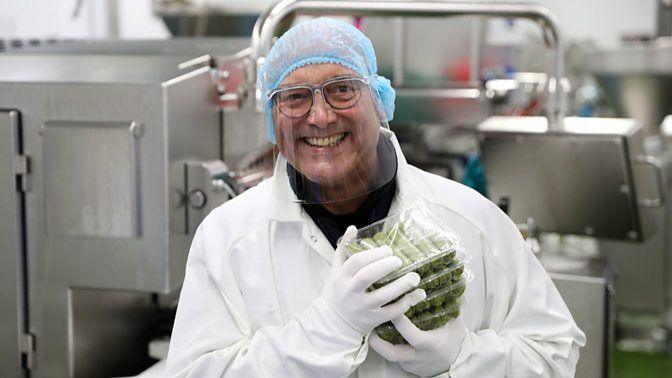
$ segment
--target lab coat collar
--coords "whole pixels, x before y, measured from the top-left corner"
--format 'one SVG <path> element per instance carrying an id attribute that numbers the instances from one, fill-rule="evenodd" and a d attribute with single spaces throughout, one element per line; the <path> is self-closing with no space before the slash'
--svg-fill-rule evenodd
<path id="1" fill-rule="evenodd" d="M 276 170 L 273 175 L 269 180 L 271 194 L 269 214 L 270 222 L 274 222 L 294 223 L 298 232 L 300 230 L 303 240 L 322 257 L 327 261 L 331 262 L 334 254 L 334 249 L 321 231 L 310 217 L 303 209 L 290 185 L 287 175 L 283 174 L 277 170 L 280 168 L 276 165 Z"/>
<path id="2" fill-rule="evenodd" d="M 276 161 L 274 174 L 269 180 L 271 199 L 271 205 L 269 210 L 270 220 L 289 222 L 299 222 L 303 219 L 301 217 L 302 209 L 297 197 L 290 185 L 287 175 L 282 173 L 282 168 Z"/>

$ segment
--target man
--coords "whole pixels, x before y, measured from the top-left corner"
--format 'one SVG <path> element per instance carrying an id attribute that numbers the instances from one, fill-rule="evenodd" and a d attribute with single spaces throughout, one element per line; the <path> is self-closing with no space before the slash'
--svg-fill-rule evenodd
<path id="1" fill-rule="evenodd" d="M 388 80 L 376 75 L 376 59 L 370 41 L 354 27 L 338 21 L 322 18 L 299 24 L 283 35 L 270 51 L 258 76 L 267 106 L 269 138 L 279 150 L 274 176 L 213 211 L 199 227 L 191 248 L 168 357 L 167 372 L 170 376 L 293 377 L 405 377 L 410 376 L 481 377 L 572 376 L 585 339 L 545 271 L 524 243 L 514 224 L 493 204 L 469 188 L 408 165 L 388 124 L 394 113 L 394 92 Z M 461 316 L 430 332 L 417 329 L 404 313 L 427 295 L 417 287 L 421 277 L 411 272 L 374 291 L 366 291 L 371 284 L 402 265 L 387 247 L 370 249 L 347 258 L 342 241 L 352 241 L 358 229 L 417 202 L 421 198 L 442 222 L 454 231 L 472 257 L 466 266 L 473 276 L 464 295 Z M 374 327 L 391 320 L 409 344 L 393 346 L 376 335 Z M 399 302 L 385 304 L 403 295 Z"/>

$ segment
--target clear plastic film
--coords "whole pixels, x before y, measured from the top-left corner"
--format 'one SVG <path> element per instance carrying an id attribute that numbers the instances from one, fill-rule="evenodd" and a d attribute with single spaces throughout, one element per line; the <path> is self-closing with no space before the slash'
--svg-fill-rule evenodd
<path id="1" fill-rule="evenodd" d="M 290 196 L 284 199 L 305 203 L 331 203 L 366 197 L 371 192 L 391 182 L 395 178 L 397 165 L 395 149 L 391 141 L 381 133 L 381 127 L 387 127 L 387 123 L 380 118 L 375 106 L 374 93 L 366 86 L 356 89 L 348 89 L 351 85 L 345 81 L 335 83 L 344 87 L 340 89 L 324 89 L 324 92 L 317 92 L 307 114 L 301 117 L 294 118 L 281 114 L 280 109 L 284 106 L 279 104 L 274 106 L 278 153 L 274 175 L 278 177 L 286 176 L 292 192 L 284 191 Z M 338 109 L 329 104 L 324 97 L 328 91 L 358 91 L 356 102 L 348 109 Z M 286 94 L 290 96 L 303 96 L 300 94 Z M 308 98 L 313 94 L 304 93 Z"/>
<path id="2" fill-rule="evenodd" d="M 258 78 L 267 115 L 269 138 L 276 146 L 277 160 L 274 174 L 278 182 L 287 182 L 292 189 L 273 191 L 283 199 L 303 203 L 332 203 L 364 198 L 371 192 L 391 182 L 396 174 L 396 153 L 391 142 L 380 133 L 381 128 L 389 128 L 388 121 L 393 118 L 395 94 L 388 79 L 377 75 L 377 62 L 371 41 L 355 27 L 344 22 L 326 18 L 320 18 L 300 23 L 293 27 L 276 42 L 261 66 Z"/>
<path id="3" fill-rule="evenodd" d="M 459 315 L 464 293 L 472 275 L 465 267 L 471 256 L 460 244 L 458 235 L 444 225 L 429 209 L 424 203 L 418 202 L 410 207 L 359 230 L 355 240 L 346 244 L 347 254 L 352 255 L 368 249 L 384 246 L 390 246 L 394 255 L 402 259 L 402 266 L 373 284 L 370 290 L 374 290 L 383 286 L 411 271 L 418 273 L 421 278 L 419 288 L 425 290 L 427 297 L 421 302 L 410 308 L 405 314 L 419 329 L 426 330 L 438 328 Z M 390 322 L 376 327 L 376 332 L 385 340 L 396 344 L 405 342 Z"/>

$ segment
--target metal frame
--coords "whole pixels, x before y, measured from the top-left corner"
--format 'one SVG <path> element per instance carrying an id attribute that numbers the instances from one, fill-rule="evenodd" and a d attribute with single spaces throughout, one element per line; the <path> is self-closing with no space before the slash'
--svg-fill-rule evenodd
<path id="1" fill-rule="evenodd" d="M 295 14 L 321 15 L 319 14 L 397 17 L 401 16 L 410 17 L 464 16 L 470 15 L 511 17 L 531 19 L 541 25 L 547 45 L 554 47 L 553 68 L 548 72 L 549 84 L 546 89 L 548 96 L 547 108 L 551 129 L 561 129 L 566 107 L 566 97 L 559 83 L 564 73 L 564 51 L 556 17 L 547 7 L 535 4 L 479 2 L 449 2 L 404 1 L 331 1 L 286 0 L 281 2 L 259 18 L 254 28 L 252 38 L 252 57 L 259 68 L 272 45 L 273 39 L 283 20 L 290 15 Z M 259 104 L 261 93 L 257 90 L 256 99 Z M 256 74 L 250 80 L 256 83 Z"/>
<path id="2" fill-rule="evenodd" d="M 0 320 L 0 376 L 5 377 L 20 377 L 25 368 L 30 368 L 32 364 L 32 340 L 27 332 L 27 315 L 28 305 L 26 299 L 27 284 L 26 279 L 25 212 L 25 196 L 23 183 L 28 165 L 22 163 L 23 149 L 20 112 L 9 109 L 0 109 L 0 172 L 3 176 L 0 186 L 0 214 L 2 221 L 0 225 Z"/>
<path id="3" fill-rule="evenodd" d="M 23 145 L 30 160 L 24 211 L 28 318 L 19 342 L 10 339 L 7 348 L 19 349 L 29 357 L 32 333 L 35 347 L 33 377 L 71 376 L 88 369 L 88 375 L 123 375 L 117 370 L 104 371 L 112 366 L 132 368 L 122 363 L 128 351 L 135 347 L 140 333 L 135 326 L 148 330 L 154 320 L 141 314 L 134 318 L 133 303 L 143 303 L 137 310 L 143 313 L 153 306 L 152 293 L 168 293 L 178 289 L 181 284 L 192 234 L 185 231 L 187 210 L 183 200 L 185 160 L 213 160 L 222 156 L 220 110 L 214 98 L 209 67 L 176 68 L 185 58 L 170 56 L 109 56 L 57 54 L 9 54 L 0 57 L 4 68 L 0 74 L 0 106 L 20 111 Z M 0 204 L 0 212 L 7 215 L 0 224 L 5 229 L 14 222 L 7 205 Z M 123 228 L 105 221 L 112 212 L 122 216 Z M 90 311 L 103 301 L 109 312 L 102 318 Z M 1 249 L 0 256 L 16 255 L 16 249 Z M 113 334 L 118 351 L 109 342 L 100 342 Z M 14 190 L 15 185 L 0 185 L 0 191 Z M 21 159 L 16 159 L 15 174 L 21 167 Z M 85 348 L 94 339 L 98 343 L 95 348 Z M 19 182 L 10 173 L 7 183 Z M 106 363 L 91 363 L 102 356 Z M 94 229 L 84 228 L 84 224 L 98 225 Z M 8 268 L 0 262 L 0 272 Z"/>

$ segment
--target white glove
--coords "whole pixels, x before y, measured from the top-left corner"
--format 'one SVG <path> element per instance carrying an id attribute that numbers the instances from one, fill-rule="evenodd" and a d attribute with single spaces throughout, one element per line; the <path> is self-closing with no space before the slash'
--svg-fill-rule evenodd
<path id="1" fill-rule="evenodd" d="M 323 302 L 350 326 L 364 336 L 370 333 L 376 326 L 402 315 L 412 306 L 423 300 L 427 296 L 423 289 L 418 289 L 407 294 L 395 303 L 385 306 L 389 302 L 418 286 L 420 279 L 418 273 L 411 272 L 378 289 L 368 292 L 367 288 L 377 281 L 401 266 L 403 262 L 397 257 L 392 255 L 391 249 L 387 246 L 371 249 L 357 253 L 349 258 L 345 251 L 345 244 L 355 239 L 357 229 L 353 226 L 349 226 L 336 250 L 329 277 L 321 295 Z"/>
<path id="2" fill-rule="evenodd" d="M 369 338 L 370 345 L 376 352 L 389 361 L 396 362 L 407 372 L 424 377 L 437 375 L 448 371 L 460 352 L 462 343 L 467 333 L 465 325 L 461 315 L 439 328 L 427 331 L 420 330 L 404 315 L 392 320 L 396 328 L 409 344 L 394 345 L 384 340 L 374 333 Z"/>

